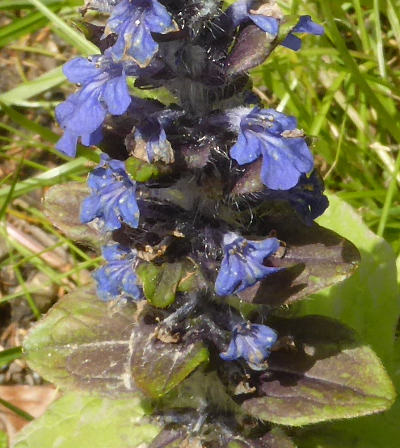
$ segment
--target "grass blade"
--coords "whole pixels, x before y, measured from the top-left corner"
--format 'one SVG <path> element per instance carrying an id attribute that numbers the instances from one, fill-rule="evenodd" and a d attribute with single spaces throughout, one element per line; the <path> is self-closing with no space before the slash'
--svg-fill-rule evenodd
<path id="1" fill-rule="evenodd" d="M 14 347 L 0 352 L 0 367 L 7 365 L 16 359 L 18 359 L 22 357 L 22 347 L 20 346 L 18 347 Z"/>
<path id="2" fill-rule="evenodd" d="M 34 420 L 34 417 L 30 414 L 15 406 L 9 402 L 0 398 L 0 404 L 2 405 L 16 414 L 24 419 L 28 421 L 30 421 Z"/>
<path id="3" fill-rule="evenodd" d="M 25 82 L 10 90 L 0 95 L 0 101 L 7 105 L 17 105 L 21 102 L 46 91 L 55 86 L 62 83 L 66 79 L 62 71 L 62 67 L 57 67 L 31 81 Z"/>
<path id="4" fill-rule="evenodd" d="M 83 35 L 76 31 L 68 25 L 60 18 L 55 14 L 44 4 L 39 0 L 29 0 L 31 4 L 35 6 L 43 15 L 47 17 L 52 24 L 63 33 L 69 37 L 70 42 L 73 42 L 75 47 L 84 55 L 91 55 L 100 53 L 99 49 L 92 43 L 87 40 Z"/>

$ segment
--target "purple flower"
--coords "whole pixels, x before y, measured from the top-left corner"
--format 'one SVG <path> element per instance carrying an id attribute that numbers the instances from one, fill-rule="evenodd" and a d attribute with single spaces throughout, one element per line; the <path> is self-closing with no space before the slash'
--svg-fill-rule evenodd
<path id="1" fill-rule="evenodd" d="M 101 127 L 107 113 L 114 115 L 121 115 L 126 111 L 131 101 L 126 82 L 126 76 L 122 64 L 116 64 L 106 55 L 97 55 L 90 59 L 76 58 L 65 64 L 63 68 L 64 73 L 70 81 L 81 85 L 80 91 L 72 95 L 64 102 L 56 107 L 56 117 L 64 131 L 63 137 L 58 142 L 55 148 L 69 156 L 74 157 L 76 153 L 76 144 L 80 136 L 82 144 L 87 146 L 100 143 L 102 136 Z"/>
<path id="2" fill-rule="evenodd" d="M 219 270 L 215 284 L 215 290 L 218 295 L 223 296 L 237 293 L 253 285 L 258 281 L 275 272 L 281 269 L 262 265 L 264 260 L 279 249 L 279 241 L 275 238 L 269 238 L 259 241 L 250 241 L 233 232 L 230 232 L 224 235 L 223 242 L 224 257 Z"/>
<path id="3" fill-rule="evenodd" d="M 106 265 L 95 271 L 93 275 L 97 283 L 97 291 L 100 298 L 104 301 L 108 301 L 119 298 L 126 299 L 141 300 L 142 293 L 137 283 L 137 278 L 134 272 L 134 266 L 136 259 L 136 250 L 122 247 L 119 243 L 102 247 L 102 254 L 106 261 Z"/>
<path id="4" fill-rule="evenodd" d="M 233 337 L 226 352 L 220 353 L 220 356 L 223 360 L 230 361 L 236 360 L 242 358 L 246 360 L 250 368 L 254 370 L 263 370 L 265 367 L 265 361 L 270 354 L 270 350 L 277 340 L 277 334 L 274 330 L 267 326 L 258 324 L 252 324 L 249 322 L 244 322 L 235 326 L 233 330 Z"/>
<path id="5" fill-rule="evenodd" d="M 102 154 L 100 165 L 89 174 L 88 184 L 92 191 L 92 195 L 85 199 L 82 204 L 81 211 L 81 221 L 85 223 L 89 222 L 96 218 L 100 218 L 103 222 L 106 230 L 111 231 L 121 227 L 121 221 L 134 228 L 138 228 L 139 215 L 139 211 L 136 199 L 136 184 L 128 175 L 125 170 L 125 166 L 123 162 L 111 159 L 106 154 Z"/>
<path id="6" fill-rule="evenodd" d="M 288 190 L 297 184 L 301 174 L 310 172 L 313 168 L 313 158 L 301 131 L 296 130 L 297 123 L 296 119 L 271 109 L 261 109 L 256 107 L 249 113 L 241 112 L 238 141 L 230 150 L 230 156 L 242 165 L 252 162 L 262 156 L 261 181 L 269 188 L 275 190 Z"/>
<path id="7" fill-rule="evenodd" d="M 282 45 L 295 51 L 298 51 L 301 47 L 302 44 L 301 39 L 294 35 L 293 33 L 303 33 L 317 35 L 324 35 L 324 28 L 320 25 L 313 22 L 310 16 L 301 16 L 298 23 L 292 30 L 281 44 Z"/>
<path id="8" fill-rule="evenodd" d="M 140 67 L 145 67 L 148 65 L 158 49 L 158 44 L 155 42 L 151 33 L 160 33 L 162 34 L 177 30 L 176 25 L 165 7 L 156 0 L 122 0 L 114 8 L 106 26 L 105 35 L 112 33 L 118 34 L 118 39 L 111 49 L 111 52 L 115 60 L 120 60 L 127 55 L 133 59 Z"/>

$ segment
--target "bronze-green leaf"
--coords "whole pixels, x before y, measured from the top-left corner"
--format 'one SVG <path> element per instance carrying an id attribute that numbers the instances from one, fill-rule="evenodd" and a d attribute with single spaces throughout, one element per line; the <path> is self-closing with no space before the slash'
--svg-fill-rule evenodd
<path id="1" fill-rule="evenodd" d="M 271 322 L 271 326 L 277 330 L 280 337 L 294 338 L 296 350 L 280 350 L 272 354 L 269 360 L 270 374 L 261 376 L 258 391 L 260 396 L 246 400 L 242 405 L 245 411 L 258 418 L 275 423 L 293 426 L 299 426 L 334 419 L 355 417 L 383 411 L 391 406 L 395 398 L 394 388 L 380 361 L 370 348 L 359 344 L 353 332 L 335 320 L 318 316 L 308 316 L 303 318 L 293 319 L 277 319 Z"/>
<path id="2" fill-rule="evenodd" d="M 209 355 L 207 348 L 200 342 L 189 343 L 174 341 L 173 335 L 157 334 L 156 326 L 140 324 L 134 331 L 134 342 L 132 357 L 132 374 L 136 385 L 148 396 L 152 398 L 159 398 L 165 395 L 173 389 L 180 383 L 201 364 L 208 361 Z"/>
<path id="3" fill-rule="evenodd" d="M 46 193 L 44 199 L 44 212 L 54 226 L 61 230 L 67 237 L 76 242 L 90 247 L 98 251 L 101 244 L 101 239 L 100 232 L 91 224 L 82 224 L 80 220 L 80 209 L 82 201 L 90 195 L 90 191 L 86 184 L 78 182 L 69 182 L 51 187 Z"/>
<path id="4" fill-rule="evenodd" d="M 99 299 L 91 288 L 82 288 L 64 297 L 49 311 L 47 315 L 32 328 L 24 342 L 24 350 L 29 365 L 47 380 L 63 388 L 95 391 L 114 396 L 120 396 L 124 394 L 130 394 L 136 390 L 130 372 L 130 366 L 132 358 L 132 342 L 135 305 L 124 305 L 106 304 Z"/>

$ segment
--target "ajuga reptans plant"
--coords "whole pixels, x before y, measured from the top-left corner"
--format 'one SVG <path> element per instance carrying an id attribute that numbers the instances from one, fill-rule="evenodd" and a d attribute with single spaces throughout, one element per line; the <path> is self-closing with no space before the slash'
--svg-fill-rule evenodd
<path id="1" fill-rule="evenodd" d="M 87 36 L 102 52 L 87 58 L 77 57 L 63 66 L 66 77 L 78 86 L 75 92 L 56 108 L 56 117 L 64 132 L 56 146 L 59 151 L 73 158 L 79 144 L 101 148 L 100 164 L 91 171 L 80 205 L 80 221 L 93 233 L 91 247 L 100 245 L 105 264 L 93 272 L 99 304 L 103 300 L 109 324 L 120 312 L 127 316 L 127 326 L 112 330 L 122 335 L 129 327 L 129 356 L 100 352 L 92 358 L 94 366 L 101 359 L 108 368 L 123 363 L 129 371 L 115 372 L 107 383 L 103 376 L 67 384 L 111 395 L 138 394 L 151 405 L 151 416 L 161 425 L 159 435 L 148 445 L 152 447 L 294 447 L 289 438 L 273 424 L 296 426 L 337 418 L 353 417 L 383 410 L 389 405 L 378 390 L 390 383 L 376 357 L 348 328 L 334 320 L 318 316 L 292 317 L 291 304 L 350 276 L 360 259 L 354 245 L 313 222 L 328 206 L 322 181 L 314 166 L 314 158 L 305 134 L 298 128 L 296 118 L 266 107 L 253 93 L 248 70 L 264 62 L 275 51 L 299 50 L 304 35 L 323 35 L 323 29 L 308 16 L 286 17 L 275 1 L 240 0 L 228 7 L 215 0 L 93 0 L 86 4 L 85 11 L 96 11 L 97 24 L 85 24 Z M 89 354 L 75 375 L 91 366 Z M 77 186 L 71 186 L 66 201 L 74 197 Z M 72 360 L 65 358 L 71 372 Z"/>

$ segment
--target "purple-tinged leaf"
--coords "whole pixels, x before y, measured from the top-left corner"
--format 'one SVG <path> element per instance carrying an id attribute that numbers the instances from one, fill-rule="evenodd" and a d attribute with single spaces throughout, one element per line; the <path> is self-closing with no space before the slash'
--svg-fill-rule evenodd
<path id="1" fill-rule="evenodd" d="M 286 216 L 281 222 L 270 223 L 273 229 L 279 229 L 277 237 L 287 245 L 285 251 L 279 255 L 270 257 L 269 261 L 274 267 L 287 268 L 270 276 L 248 289 L 239 293 L 240 298 L 248 302 L 276 306 L 293 303 L 327 287 L 338 283 L 349 277 L 356 269 L 360 259 L 358 251 L 352 243 L 333 232 L 318 225 L 307 226 L 297 219 Z"/>
<path id="2" fill-rule="evenodd" d="M 233 440 L 229 442 L 225 448 L 296 448 L 296 446 L 290 438 L 279 428 L 274 428 L 264 435 L 260 437 L 254 438 L 247 438 L 241 437 Z"/>
<path id="3" fill-rule="evenodd" d="M 270 323 L 276 330 L 281 338 L 289 338 L 294 342 L 286 349 L 281 349 L 272 354 L 269 359 L 269 371 L 260 377 L 257 389 L 258 396 L 244 401 L 242 406 L 245 411 L 257 418 L 279 424 L 298 426 L 334 419 L 349 418 L 375 413 L 390 408 L 395 398 L 395 390 L 380 361 L 370 348 L 359 344 L 355 335 L 349 328 L 332 319 L 319 316 L 308 316 L 303 318 L 293 319 L 277 319 Z"/>
<path id="4" fill-rule="evenodd" d="M 152 442 L 148 448 L 180 448 L 185 446 L 184 443 L 187 443 L 187 432 L 183 430 L 166 429 L 161 432 Z"/>
<path id="5" fill-rule="evenodd" d="M 226 427 L 220 427 L 216 420 L 212 423 L 205 423 L 199 433 L 195 435 L 189 433 L 185 430 L 165 429 L 150 444 L 149 448 L 201 448 L 205 446 L 225 448 L 297 448 L 286 434 L 279 428 L 274 428 L 262 436 L 252 437 L 244 436 L 240 434 L 234 434 L 230 435 Z"/>
<path id="6" fill-rule="evenodd" d="M 261 64 L 275 48 L 277 39 L 273 36 L 267 34 L 255 25 L 248 25 L 240 34 L 236 44 L 227 59 L 226 64 L 226 70 L 228 75 L 235 75 L 244 72 Z"/>

